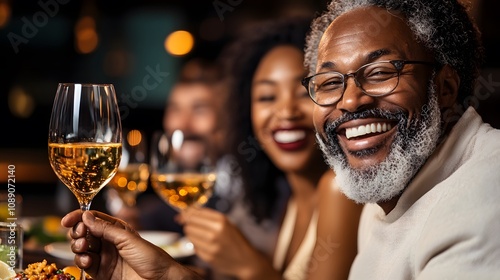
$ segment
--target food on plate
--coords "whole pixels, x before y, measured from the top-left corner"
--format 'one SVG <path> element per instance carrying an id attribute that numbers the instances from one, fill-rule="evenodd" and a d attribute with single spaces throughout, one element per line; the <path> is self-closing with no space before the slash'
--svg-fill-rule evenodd
<path id="1" fill-rule="evenodd" d="M 18 273 L 11 278 L 7 278 L 5 279 L 18 280 L 80 280 L 80 269 L 75 266 L 69 266 L 62 269 L 58 269 L 55 263 L 48 264 L 46 260 L 42 260 L 44 261 L 40 262 L 29 264 L 27 268 L 23 271 Z M 87 273 L 87 279 L 92 280 L 92 279 Z"/>

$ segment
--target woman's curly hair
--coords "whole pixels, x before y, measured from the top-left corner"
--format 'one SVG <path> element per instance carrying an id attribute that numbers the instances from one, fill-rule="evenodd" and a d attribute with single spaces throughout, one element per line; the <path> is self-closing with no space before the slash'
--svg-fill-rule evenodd
<path id="1" fill-rule="evenodd" d="M 251 118 L 251 90 L 253 76 L 262 58 L 272 49 L 277 46 L 284 45 L 294 46 L 304 51 L 306 35 L 310 28 L 312 18 L 300 16 L 265 21 L 254 25 L 247 29 L 238 37 L 222 52 L 221 57 L 225 75 L 228 79 L 229 94 L 227 106 L 230 119 L 229 140 L 231 149 L 238 160 L 241 167 L 246 199 L 254 216 L 259 220 L 268 218 L 272 215 L 278 193 L 277 182 L 283 182 L 283 174 L 271 161 L 259 145 L 252 129 Z"/>
<path id="2" fill-rule="evenodd" d="M 475 85 L 483 59 L 483 50 L 480 39 L 480 33 L 467 12 L 467 8 L 457 0 L 334 0 L 328 6 L 327 11 L 313 21 L 310 33 L 307 38 L 306 47 L 305 64 L 312 75 L 315 71 L 317 62 L 318 45 L 324 32 L 334 19 L 343 14 L 357 8 L 367 6 L 377 6 L 392 11 L 398 12 L 405 17 L 408 25 L 413 32 L 416 39 L 434 54 L 435 60 L 442 65 L 448 64 L 456 70 L 460 78 L 460 85 L 457 101 L 461 103 L 465 98 L 473 93 Z"/>

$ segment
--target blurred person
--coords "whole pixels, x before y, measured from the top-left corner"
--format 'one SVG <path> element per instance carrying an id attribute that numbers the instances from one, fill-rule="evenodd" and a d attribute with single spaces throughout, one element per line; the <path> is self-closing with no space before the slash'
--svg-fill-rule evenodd
<path id="1" fill-rule="evenodd" d="M 460 110 L 477 91 L 476 84 L 482 59 L 482 50 L 479 33 L 460 0 L 410 0 L 404 1 L 382 0 L 333 0 L 327 11 L 314 21 L 307 45 L 305 61 L 311 75 L 303 80 L 316 104 L 313 115 L 318 141 L 327 161 L 336 173 L 335 182 L 346 195 L 359 203 L 365 204 L 359 226 L 359 250 L 350 272 L 351 279 L 500 279 L 500 203 L 500 160 L 500 131 L 483 122 L 473 107 L 468 107 L 463 114 Z"/>
<path id="2" fill-rule="evenodd" d="M 207 262 L 219 274 L 232 276 L 238 279 L 306 279 L 308 263 L 316 241 L 317 214 L 316 207 L 318 203 L 317 188 L 322 176 L 329 177 L 323 181 L 329 188 L 330 172 L 315 142 L 312 118 L 313 104 L 301 82 L 306 73 L 303 63 L 303 50 L 310 19 L 299 17 L 263 23 L 246 32 L 229 47 L 223 57 L 227 62 L 230 90 L 229 107 L 234 109 L 231 119 L 232 147 L 241 167 L 245 195 L 243 204 L 257 223 L 265 221 L 278 221 L 278 231 L 270 251 L 262 251 L 257 247 L 259 235 L 249 234 L 245 231 L 248 220 L 233 219 L 219 212 L 207 208 L 189 209 L 181 214 L 185 234 L 194 245 L 197 256 Z M 328 238 L 342 245 L 343 252 L 336 253 L 335 257 L 342 261 L 325 264 L 334 267 L 339 275 L 346 275 L 356 252 L 356 240 L 357 222 L 362 207 L 347 198 L 335 187 L 330 193 L 336 198 L 329 201 L 342 219 L 333 219 L 327 222 L 335 225 Z M 290 193 L 283 192 L 288 188 Z"/>
<path id="3" fill-rule="evenodd" d="M 211 147 L 217 147 L 213 152 L 217 162 L 218 179 L 214 188 L 214 194 L 207 203 L 207 207 L 213 208 L 225 213 L 229 211 L 233 203 L 242 192 L 233 158 L 226 152 L 225 137 L 226 122 L 221 113 L 225 103 L 226 95 L 221 84 L 221 74 L 217 62 L 202 58 L 195 57 L 187 61 L 183 67 L 177 81 L 172 88 L 166 103 L 162 123 L 164 132 L 170 135 L 174 131 L 179 129 L 186 133 L 186 137 L 205 137 L 216 143 Z M 182 233 L 182 227 L 174 220 L 178 212 L 170 206 L 154 193 L 139 196 L 136 207 L 127 207 L 116 197 L 107 196 L 110 213 L 126 221 L 137 229 L 148 230 L 162 230 Z"/>

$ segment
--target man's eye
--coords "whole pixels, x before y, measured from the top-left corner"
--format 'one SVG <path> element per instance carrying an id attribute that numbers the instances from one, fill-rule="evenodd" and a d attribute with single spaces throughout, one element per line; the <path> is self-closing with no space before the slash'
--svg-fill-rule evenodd
<path id="1" fill-rule="evenodd" d="M 257 101 L 260 102 L 270 102 L 275 100 L 275 96 L 273 95 L 260 95 L 262 96 L 258 96 Z"/>
<path id="2" fill-rule="evenodd" d="M 317 85 L 317 91 L 331 91 L 336 90 L 343 87 L 343 81 L 340 79 L 335 79 L 337 78 L 333 79 L 330 79 L 323 81 Z"/>
<path id="3" fill-rule="evenodd" d="M 378 68 L 370 69 L 371 70 L 363 72 L 364 79 L 369 80 L 386 80 L 393 77 L 397 75 L 397 71 L 391 68 L 377 67 Z"/>

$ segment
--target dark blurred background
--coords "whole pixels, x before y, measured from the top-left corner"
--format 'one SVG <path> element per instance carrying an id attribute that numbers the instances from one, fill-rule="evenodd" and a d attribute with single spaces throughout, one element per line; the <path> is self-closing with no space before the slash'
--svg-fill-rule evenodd
<path id="1" fill-rule="evenodd" d="M 225 43 L 246 26 L 257 21 L 293 14 L 315 14 L 325 10 L 328 0 L 317 0 L 271 1 L 267 0 L 153 1 L 100 1 L 64 0 L 10 1 L 0 0 L 0 111 L 3 130 L 0 145 L 0 181 L 6 185 L 8 164 L 15 165 L 17 192 L 28 199 L 43 194 L 49 196 L 54 193 L 57 180 L 47 160 L 47 129 L 52 104 L 58 82 L 114 83 L 122 110 L 123 127 L 144 129 L 148 134 L 160 128 L 164 105 L 170 88 L 183 62 L 192 57 L 216 58 Z M 481 93 L 473 102 L 484 119 L 496 127 L 500 127 L 499 99 L 500 77 L 500 45 L 499 16 L 500 0 L 475 0 L 471 11 L 482 31 L 487 57 L 481 80 Z M 190 40 L 172 36 L 187 36 L 176 31 L 187 31 L 194 40 L 192 47 L 187 44 Z M 146 78 L 154 87 L 145 88 L 144 82 Z M 41 209 L 40 216 L 51 209 Z M 178 44 L 170 45 L 169 38 Z"/>

